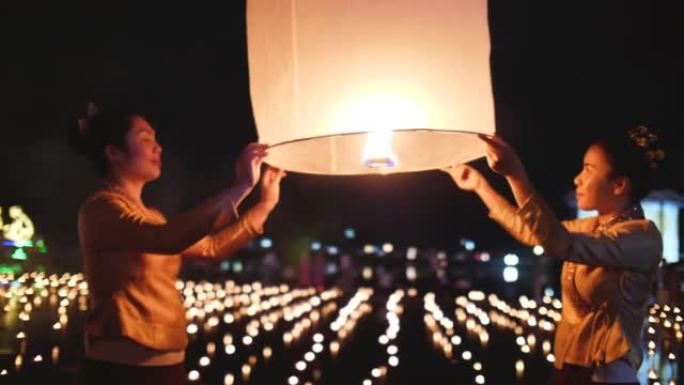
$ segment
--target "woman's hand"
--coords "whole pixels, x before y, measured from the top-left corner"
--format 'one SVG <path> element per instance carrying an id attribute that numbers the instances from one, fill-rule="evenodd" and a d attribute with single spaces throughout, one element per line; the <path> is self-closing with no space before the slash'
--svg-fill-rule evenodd
<path id="1" fill-rule="evenodd" d="M 486 154 L 488 164 L 493 171 L 505 177 L 514 195 L 518 207 L 520 207 L 534 194 L 534 190 L 529 180 L 528 176 L 520 159 L 513 148 L 497 135 L 490 137 L 483 135 L 479 135 L 479 138 L 486 143 Z"/>
<path id="2" fill-rule="evenodd" d="M 271 209 L 273 209 L 279 201 L 280 193 L 280 182 L 286 175 L 284 170 L 268 166 L 267 166 L 261 179 L 261 192 L 260 203 Z"/>
<path id="3" fill-rule="evenodd" d="M 236 179 L 235 184 L 248 190 L 250 190 L 254 188 L 259 180 L 261 171 L 261 165 L 265 156 L 267 156 L 268 145 L 256 143 L 250 143 L 243 149 L 238 158 L 235 165 L 236 175 Z"/>
<path id="4" fill-rule="evenodd" d="M 464 165 L 459 165 L 447 167 L 441 170 L 450 175 L 458 188 L 468 191 L 477 191 L 486 184 L 486 181 L 480 172 L 470 166 Z"/>
<path id="5" fill-rule="evenodd" d="M 505 177 L 518 178 L 526 179 L 526 173 L 523 165 L 520 159 L 514 149 L 500 137 L 495 135 L 493 136 L 477 135 L 486 145 L 486 156 L 489 167 L 495 172 Z"/>
<path id="6" fill-rule="evenodd" d="M 260 188 L 261 194 L 259 202 L 252 207 L 246 214 L 253 227 L 259 232 L 263 231 L 263 227 L 270 214 L 279 201 L 280 193 L 280 182 L 286 175 L 284 171 L 270 166 L 267 166 L 261 178 Z"/>

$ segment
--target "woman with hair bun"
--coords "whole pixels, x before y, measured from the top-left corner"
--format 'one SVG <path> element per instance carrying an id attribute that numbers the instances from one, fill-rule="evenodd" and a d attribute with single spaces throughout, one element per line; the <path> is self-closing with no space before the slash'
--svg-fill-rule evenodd
<path id="1" fill-rule="evenodd" d="M 652 171 L 664 157 L 664 152 L 657 148 L 657 136 L 642 125 L 622 136 L 595 141 L 586 150 L 581 171 L 574 179 L 579 209 L 597 211 L 599 215 L 589 218 L 560 222 L 532 187 L 522 163 L 512 148 L 499 137 L 480 136 L 487 146 L 487 160 L 491 169 L 506 178 L 516 200 L 515 206 L 497 193 L 479 172 L 470 166 L 462 165 L 445 168 L 459 188 L 476 193 L 488 208 L 490 217 L 497 222 L 515 238 L 526 245 L 542 245 L 548 255 L 564 260 L 561 275 L 562 299 L 562 318 L 556 329 L 554 349 L 555 363 L 550 384 L 638 384 L 637 373 L 642 360 L 641 333 L 662 252 L 662 241 L 659 231 L 652 222 L 645 219 L 640 203 L 648 191 Z"/>
<path id="2" fill-rule="evenodd" d="M 141 198 L 143 187 L 160 176 L 162 147 L 157 143 L 155 130 L 141 114 L 131 111 L 111 110 L 102 112 L 91 111 L 91 118 L 80 121 L 70 134 L 70 143 L 73 149 L 90 160 L 101 178 L 101 186 L 82 204 L 78 219 L 79 237 L 89 291 L 89 311 L 85 326 L 85 361 L 83 375 L 85 384 L 185 384 L 184 354 L 187 343 L 185 311 L 175 284 L 184 258 L 216 259 L 228 257 L 262 232 L 262 227 L 279 200 L 279 184 L 285 173 L 269 166 L 261 176 L 261 165 L 269 146 L 255 143 L 247 145 L 236 162 L 236 178 L 232 185 L 188 211 L 169 219 L 157 210 L 146 205 Z M 261 178 L 261 196 L 259 201 L 239 218 L 237 208 Z"/>

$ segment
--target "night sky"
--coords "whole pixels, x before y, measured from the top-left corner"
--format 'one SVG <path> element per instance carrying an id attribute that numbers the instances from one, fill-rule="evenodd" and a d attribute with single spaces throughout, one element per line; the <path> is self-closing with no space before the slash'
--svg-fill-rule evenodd
<path id="1" fill-rule="evenodd" d="M 232 182 L 233 164 L 239 150 L 256 136 L 249 98 L 245 27 L 245 3 L 241 1 L 164 3 L 164 7 L 105 6 L 90 2 L 78 6 L 57 2 L 3 1 L 0 10 L 0 206 L 23 205 L 49 246 L 75 248 L 77 207 L 97 184 L 88 162 L 69 152 L 66 143 L 67 126 L 85 111 L 86 101 L 93 100 L 103 109 L 124 105 L 142 111 L 155 126 L 164 149 L 163 176 L 146 190 L 145 201 L 171 216 Z M 546 2 L 541 6 L 512 1 L 490 1 L 490 27 L 492 35 L 492 68 L 498 132 L 518 149 L 537 188 L 563 218 L 573 215 L 565 200 L 589 140 L 598 134 L 623 133 L 633 124 L 644 123 L 660 133 L 668 157 L 658 177 L 658 186 L 684 192 L 683 143 L 684 62 L 681 52 L 684 45 L 684 8 L 681 2 L 637 1 Z M 471 238 L 487 248 L 514 244 L 487 216 L 482 204 L 472 195 L 457 191 L 446 174 L 430 172 L 379 177 L 329 177 L 291 174 L 284 182 L 281 203 L 267 224 L 267 233 L 278 245 L 303 239 L 338 240 L 346 226 L 356 227 L 359 238 L 373 242 L 393 241 L 401 245 L 455 247 L 461 237 Z M 505 192 L 503 181 L 488 172 L 490 179 Z M 484 169 L 482 160 L 474 163 Z"/>

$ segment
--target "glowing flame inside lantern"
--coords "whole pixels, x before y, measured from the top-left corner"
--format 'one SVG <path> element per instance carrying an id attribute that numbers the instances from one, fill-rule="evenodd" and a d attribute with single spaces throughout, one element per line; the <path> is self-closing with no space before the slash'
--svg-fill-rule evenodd
<path id="1" fill-rule="evenodd" d="M 398 158 L 392 148 L 392 130 L 376 130 L 369 133 L 365 147 L 362 156 L 362 162 L 366 167 L 375 169 L 392 168 L 398 165 Z"/>
<path id="2" fill-rule="evenodd" d="M 304 0 L 247 0 L 247 27 L 250 94 L 259 140 L 272 146 L 267 160 L 269 164 L 294 172 L 323 175 L 364 175 L 423 171 L 472 160 L 484 155 L 484 147 L 474 134 L 494 134 L 495 126 L 490 69 L 490 45 L 486 0 L 466 1 L 426 0 L 417 8 L 415 0 L 374 1 Z"/>
<path id="3" fill-rule="evenodd" d="M 337 129 L 346 132 L 368 132 L 366 143 L 361 155 L 361 161 L 368 168 L 380 169 L 396 167 L 400 161 L 392 146 L 392 135 L 394 130 L 418 129 L 428 127 L 427 113 L 411 99 L 395 95 L 374 95 L 359 99 L 344 110 L 337 122 Z"/>

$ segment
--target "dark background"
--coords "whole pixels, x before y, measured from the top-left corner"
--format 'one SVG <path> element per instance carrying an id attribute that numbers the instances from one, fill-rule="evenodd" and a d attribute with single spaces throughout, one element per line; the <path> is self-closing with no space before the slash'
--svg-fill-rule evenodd
<path id="1" fill-rule="evenodd" d="M 64 2 L 1 2 L 0 12 L 0 206 L 23 205 L 49 246 L 68 249 L 77 246 L 76 221 L 78 206 L 97 183 L 89 164 L 67 150 L 66 130 L 74 118 L 84 114 L 86 102 L 93 99 L 103 109 L 120 105 L 133 106 L 147 115 L 157 129 L 164 151 L 164 175 L 146 191 L 145 200 L 171 216 L 232 182 L 233 163 L 241 147 L 256 138 L 249 97 L 243 0 L 216 2 L 164 2 L 164 6 L 109 6 L 92 2 L 71 5 Z M 659 174 L 657 186 L 684 192 L 682 141 L 683 62 L 684 10 L 681 2 L 647 1 L 547 2 L 543 5 L 491 0 L 492 68 L 498 132 L 518 149 L 536 186 L 563 218 L 573 214 L 565 200 L 589 140 L 598 134 L 624 133 L 630 125 L 644 122 L 659 133 L 668 157 Z M 456 190 L 447 176 L 436 171 L 380 177 L 328 177 L 291 174 L 284 182 L 281 203 L 267 224 L 267 233 L 280 245 L 305 239 L 334 240 L 341 237 L 343 227 L 354 226 L 360 240 L 371 242 L 391 241 L 403 245 L 455 248 L 462 236 L 493 248 L 513 242 L 487 218 L 483 206 L 474 196 Z M 487 173 L 502 190 L 502 181 Z"/>

